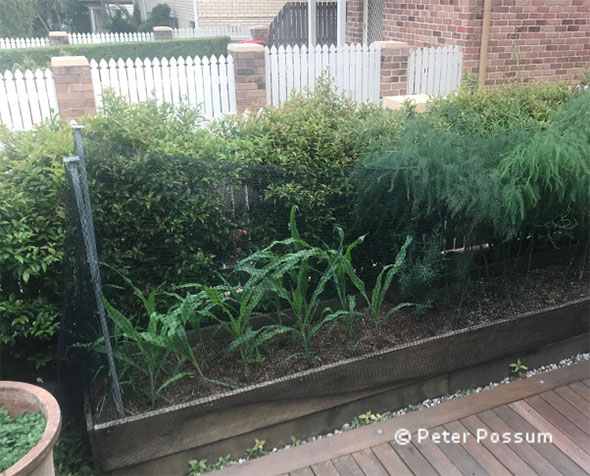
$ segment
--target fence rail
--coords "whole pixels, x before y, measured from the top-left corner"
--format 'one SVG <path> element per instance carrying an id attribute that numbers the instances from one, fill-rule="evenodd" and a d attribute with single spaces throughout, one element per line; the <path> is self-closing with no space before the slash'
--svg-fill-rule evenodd
<path id="1" fill-rule="evenodd" d="M 462 78 L 463 55 L 461 49 L 456 46 L 451 47 L 435 48 L 426 48 L 411 50 L 408 60 L 408 94 L 427 94 L 431 96 L 437 96 L 449 94 L 458 86 Z"/>
<path id="2" fill-rule="evenodd" d="M 42 38 L 36 37 L 34 38 L 0 38 L 0 49 L 7 49 L 26 48 L 39 47 L 48 46 L 48 38 Z"/>
<path id="3" fill-rule="evenodd" d="M 92 80 L 97 107 L 102 104 L 102 90 L 108 88 L 113 89 L 117 95 L 124 97 L 130 103 L 136 103 L 154 98 L 160 104 L 165 102 L 178 106 L 182 104 L 194 108 L 199 107 L 206 119 L 212 119 L 236 112 L 236 102 L 233 58 L 223 56 L 175 58 L 136 59 L 118 60 L 102 60 L 98 63 L 92 59 L 90 64 Z"/>
<path id="4" fill-rule="evenodd" d="M 28 130 L 54 116 L 59 112 L 54 80 L 50 69 L 42 70 L 38 69 L 34 72 L 28 69 L 23 73 L 20 69 L 14 72 L 6 71 L 4 74 L 0 73 L 0 124 L 12 130 Z"/>
<path id="5" fill-rule="evenodd" d="M 288 99 L 292 91 L 300 92 L 308 89 L 313 90 L 318 77 L 328 75 L 331 79 L 337 92 L 360 102 L 379 102 L 380 62 L 380 48 L 376 45 L 345 45 L 339 48 L 325 45 L 309 49 L 305 45 L 292 47 L 265 47 L 267 94 L 267 103 L 276 106 Z"/>

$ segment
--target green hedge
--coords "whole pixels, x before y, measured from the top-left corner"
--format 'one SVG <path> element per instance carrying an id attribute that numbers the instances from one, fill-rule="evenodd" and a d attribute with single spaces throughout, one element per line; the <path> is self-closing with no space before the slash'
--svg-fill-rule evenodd
<path id="1" fill-rule="evenodd" d="M 526 252 L 534 232 L 535 250 L 551 239 L 558 246 L 588 229 L 588 190 L 590 178 L 590 93 L 557 85 L 515 84 L 494 92 L 463 90 L 457 95 L 438 100 L 429 114 L 417 117 L 412 111 L 393 112 L 371 105 L 358 105 L 338 98 L 323 84 L 315 94 L 297 96 L 279 108 L 269 108 L 261 115 L 230 117 L 203 129 L 198 111 L 148 103 L 132 105 L 106 94 L 103 109 L 96 116 L 84 118 L 86 153 L 102 160 L 90 161 L 89 172 L 95 221 L 103 260 L 152 290 L 164 281 L 175 283 L 219 268 L 220 261 L 228 262 L 272 240 L 288 236 L 288 213 L 292 204 L 300 206 L 299 230 L 304 238 L 331 243 L 335 222 L 346 228 L 352 238 L 369 232 L 363 249 L 378 263 L 409 233 L 416 237 L 407 262 L 412 271 L 404 282 L 407 290 L 430 289 L 443 260 L 437 240 L 463 235 L 473 243 L 491 242 L 493 253 L 518 253 L 518 236 L 524 237 L 522 252 Z M 73 153 L 72 133 L 65 121 L 48 123 L 34 131 L 12 132 L 0 128 L 0 263 L 3 278 L 0 299 L 0 352 L 40 364 L 53 347 L 58 326 L 63 275 L 66 201 L 62 158 Z M 242 180 L 256 184 L 257 205 L 251 212 L 247 229 L 224 215 L 228 200 L 219 190 Z M 350 165 L 356 169 L 348 181 Z M 354 189 L 367 192 L 353 196 Z"/>
<path id="2" fill-rule="evenodd" d="M 226 54 L 230 37 L 218 37 L 194 38 L 158 41 L 98 44 L 72 45 L 55 46 L 36 48 L 0 50 L 0 71 L 28 68 L 48 67 L 52 56 L 82 56 L 95 60 L 115 58 L 141 58 L 191 56 L 205 56 Z"/>

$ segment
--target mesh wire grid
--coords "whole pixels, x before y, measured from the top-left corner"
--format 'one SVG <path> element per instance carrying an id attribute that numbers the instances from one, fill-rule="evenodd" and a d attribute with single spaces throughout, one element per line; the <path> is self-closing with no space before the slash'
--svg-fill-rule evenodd
<path id="1" fill-rule="evenodd" d="M 92 215 L 81 218 L 79 201 L 71 174 L 67 191 L 67 237 L 65 247 L 65 267 L 66 277 L 64 311 L 60 341 L 61 373 L 71 386 L 100 400 L 108 390 L 104 385 L 96 387 L 96 376 L 109 368 L 105 356 L 88 351 L 88 344 L 103 336 L 100 324 L 100 307 L 92 271 L 93 259 L 109 265 L 126 275 L 146 296 L 150 291 L 185 283 L 219 283 L 221 276 L 228 277 L 238 261 L 278 240 L 289 238 L 291 232 L 289 222 L 291 207 L 297 204 L 296 222 L 302 237 L 312 245 L 334 247 L 338 245 L 337 225 L 343 229 L 346 244 L 367 233 L 365 243 L 354 252 L 355 265 L 359 274 L 370 282 L 382 265 L 392 262 L 408 231 L 422 244 L 433 238 L 440 252 L 465 245 L 465 236 L 460 221 L 433 215 L 412 223 L 411 213 L 407 217 L 410 226 L 402 227 L 395 220 L 399 213 L 388 215 L 386 210 L 367 210 L 355 206 L 359 171 L 352 168 L 330 169 L 269 166 L 173 156 L 133 149 L 97 136 L 85 135 L 87 179 Z M 102 267 L 102 291 L 108 301 L 129 314 L 139 310 L 130 302 L 131 290 L 123 286 L 117 273 L 110 267 Z M 405 189 L 394 190 L 387 180 L 390 170 L 361 171 L 373 181 L 363 181 L 393 192 L 400 207 L 409 206 Z M 95 234 L 97 256 L 88 255 L 84 234 Z M 372 376 L 373 381 L 387 380 L 389 373 Z M 318 388 L 313 395 L 327 395 L 331 390 Z M 359 376 L 351 375 L 346 381 L 353 381 Z M 379 216 L 379 220 L 370 221 L 372 215 Z"/>

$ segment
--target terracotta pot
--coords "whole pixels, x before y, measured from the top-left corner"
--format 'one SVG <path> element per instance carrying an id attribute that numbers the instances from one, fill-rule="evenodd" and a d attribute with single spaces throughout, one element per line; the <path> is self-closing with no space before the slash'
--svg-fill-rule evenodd
<path id="1" fill-rule="evenodd" d="M 27 475 L 44 476 L 54 476 L 53 449 L 58 440 L 61 427 L 61 413 L 58 403 L 50 393 L 39 387 L 25 383 L 8 381 L 0 381 L 0 406 L 7 410 L 14 419 L 25 412 L 33 412 L 38 411 L 42 413 L 46 419 L 46 426 L 41 438 L 36 445 L 17 462 L 7 469 L 3 476 L 23 476 Z"/>

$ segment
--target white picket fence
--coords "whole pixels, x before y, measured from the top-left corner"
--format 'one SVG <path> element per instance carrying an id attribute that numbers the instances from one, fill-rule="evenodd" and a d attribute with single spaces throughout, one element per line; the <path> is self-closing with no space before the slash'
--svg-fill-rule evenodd
<path id="1" fill-rule="evenodd" d="M 27 69 L 24 73 L 18 70 L 13 73 L 7 70 L 4 74 L 0 73 L 0 124 L 5 126 L 12 130 L 28 130 L 54 116 L 59 112 L 54 80 L 50 69 L 33 71 Z"/>
<path id="2" fill-rule="evenodd" d="M 0 49 L 30 48 L 35 47 L 42 47 L 48 45 L 48 38 L 0 38 Z"/>
<path id="3" fill-rule="evenodd" d="M 427 94 L 431 96 L 438 96 L 448 94 L 457 88 L 462 78 L 463 56 L 461 49 L 455 45 L 451 47 L 427 48 L 411 50 L 408 61 L 408 94 Z"/>
<path id="4" fill-rule="evenodd" d="M 97 44 L 106 43 L 129 42 L 138 42 L 153 41 L 154 37 L 153 32 L 142 32 L 120 33 L 110 33 L 72 33 L 68 34 L 70 44 Z"/>
<path id="5" fill-rule="evenodd" d="M 138 59 L 102 60 L 98 63 L 92 59 L 90 64 L 93 87 L 97 107 L 102 106 L 102 89 L 111 88 L 130 103 L 136 103 L 154 98 L 160 104 L 164 102 L 177 106 L 181 104 L 200 109 L 204 116 L 208 119 L 220 118 L 224 115 L 236 112 L 236 100 L 233 58 L 229 55 L 226 59 L 223 55 L 219 57 L 170 58 Z"/>
<path id="6" fill-rule="evenodd" d="M 69 44 L 89 44 L 154 41 L 154 36 L 153 32 L 141 32 L 115 33 L 106 32 L 102 33 L 68 33 Z M 251 39 L 251 35 L 250 28 L 238 26 L 226 26 L 223 27 L 181 28 L 172 30 L 173 38 L 191 38 L 221 36 L 230 36 L 232 40 L 242 40 Z M 49 42 L 48 38 L 0 38 L 0 49 L 28 48 L 48 46 Z"/>
<path id="7" fill-rule="evenodd" d="M 318 77 L 325 76 L 330 78 L 338 93 L 345 95 L 359 102 L 379 102 L 380 70 L 380 49 L 376 44 L 372 45 L 346 45 L 339 47 L 324 45 L 309 49 L 305 46 L 294 46 L 265 48 L 267 95 L 267 103 L 276 106 L 288 99 L 293 91 L 301 92 L 307 89 L 313 90 Z"/>

